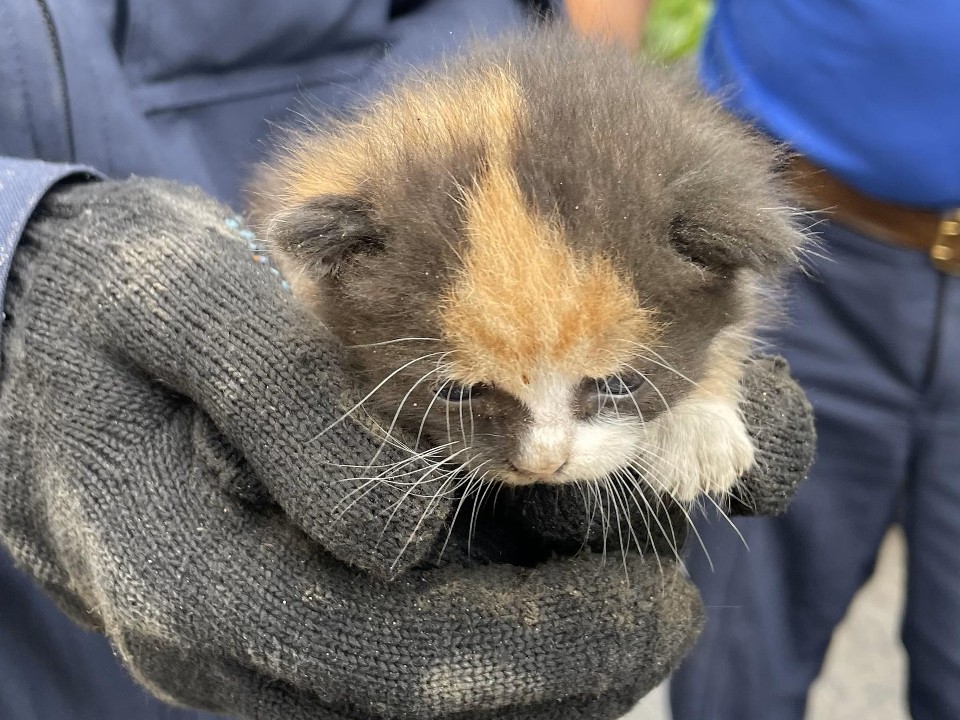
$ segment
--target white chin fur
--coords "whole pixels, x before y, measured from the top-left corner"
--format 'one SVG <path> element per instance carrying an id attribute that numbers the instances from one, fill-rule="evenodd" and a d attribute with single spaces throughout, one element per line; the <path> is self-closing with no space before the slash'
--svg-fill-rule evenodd
<path id="1" fill-rule="evenodd" d="M 649 469 L 644 475 L 651 486 L 681 502 L 691 502 L 701 495 L 706 494 L 716 497 L 730 492 L 737 481 L 754 463 L 755 450 L 740 413 L 734 405 L 720 400 L 691 397 L 678 403 L 646 426 L 643 442 L 651 451 L 641 453 Z"/>
<path id="2" fill-rule="evenodd" d="M 637 418 L 628 418 L 616 419 L 611 417 L 592 420 L 576 424 L 569 460 L 561 472 L 556 478 L 555 482 L 568 482 L 602 480 L 630 465 L 632 459 L 636 457 L 638 444 L 644 434 Z"/>
<path id="3" fill-rule="evenodd" d="M 688 504 L 704 494 L 717 497 L 729 492 L 743 473 L 753 465 L 755 450 L 737 407 L 720 400 L 693 396 L 679 402 L 652 421 L 642 425 L 635 418 L 594 421 L 578 425 L 569 462 L 553 482 L 567 482 L 601 480 L 632 465 L 653 490 Z"/>

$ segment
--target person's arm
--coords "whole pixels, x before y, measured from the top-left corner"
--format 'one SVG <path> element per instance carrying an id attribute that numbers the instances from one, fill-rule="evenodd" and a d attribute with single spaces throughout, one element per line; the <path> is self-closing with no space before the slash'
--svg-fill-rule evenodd
<path id="1" fill-rule="evenodd" d="M 620 43 L 630 50 L 635 51 L 639 48 L 644 26 L 652 0 L 564 0 L 564 9 L 571 25 L 576 29 L 586 35 Z"/>

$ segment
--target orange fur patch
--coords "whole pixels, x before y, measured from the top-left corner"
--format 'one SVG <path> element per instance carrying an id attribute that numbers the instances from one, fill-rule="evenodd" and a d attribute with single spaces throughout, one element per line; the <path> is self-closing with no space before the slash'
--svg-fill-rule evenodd
<path id="1" fill-rule="evenodd" d="M 444 335 L 452 348 L 451 371 L 461 383 L 489 382 L 518 395 L 536 373 L 551 372 L 575 378 L 602 377 L 618 372 L 636 353 L 636 342 L 652 344 L 658 331 L 651 311 L 640 306 L 634 289 L 619 276 L 611 261 L 604 257 L 579 258 L 569 249 L 558 226 L 535 215 L 524 201 L 514 174 L 501 163 L 492 166 L 465 198 L 467 246 L 462 271 L 441 306 L 441 319 Z"/>
<path id="2" fill-rule="evenodd" d="M 270 204 L 274 208 L 261 208 L 257 214 L 261 217 L 325 194 L 356 194 L 371 175 L 409 160 L 411 152 L 433 162 L 463 144 L 465 137 L 481 142 L 491 156 L 503 156 L 515 134 L 522 107 L 521 91 L 518 82 L 506 69 L 495 67 L 472 74 L 428 75 L 407 81 L 397 91 L 373 104 L 361 122 L 336 124 L 330 129 L 314 128 L 309 132 L 291 138 L 274 167 L 266 167 L 254 186 L 253 205 Z"/>

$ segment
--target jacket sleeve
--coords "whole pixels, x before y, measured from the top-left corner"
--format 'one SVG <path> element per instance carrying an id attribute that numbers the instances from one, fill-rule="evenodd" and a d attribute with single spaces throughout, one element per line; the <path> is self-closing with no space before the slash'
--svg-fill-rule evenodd
<path id="1" fill-rule="evenodd" d="M 429 2 L 394 3 L 399 7 L 413 6 L 412 10 L 400 13 L 389 25 L 389 61 L 383 64 L 380 72 L 371 74 L 370 78 L 359 83 L 356 89 L 361 95 L 372 94 L 390 83 L 403 68 L 418 67 L 434 63 L 446 53 L 460 48 L 465 40 L 494 37 L 522 26 L 524 22 L 548 13 L 561 14 L 562 0 L 448 0 L 433 0 Z"/>
<path id="2" fill-rule="evenodd" d="M 55 163 L 6 157 L 0 157 L 0 307 L 2 307 L 3 296 L 12 257 L 23 231 L 35 208 L 49 189 L 62 180 L 69 178 L 94 179 L 100 175 L 90 168 L 80 165 Z"/>

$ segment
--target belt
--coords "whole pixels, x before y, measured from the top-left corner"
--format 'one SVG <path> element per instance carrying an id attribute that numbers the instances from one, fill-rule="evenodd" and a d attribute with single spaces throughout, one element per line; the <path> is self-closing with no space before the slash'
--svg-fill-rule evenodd
<path id="1" fill-rule="evenodd" d="M 804 158 L 794 158 L 789 162 L 788 169 L 794 189 L 798 192 L 800 201 L 808 207 L 828 213 L 834 221 L 889 243 L 927 253 L 936 269 L 960 276 L 960 208 L 942 214 L 935 211 L 909 207 L 881 201 L 866 196 Z"/>

